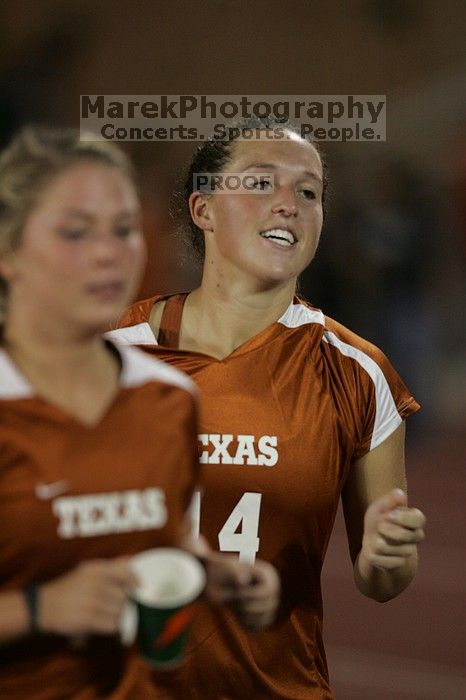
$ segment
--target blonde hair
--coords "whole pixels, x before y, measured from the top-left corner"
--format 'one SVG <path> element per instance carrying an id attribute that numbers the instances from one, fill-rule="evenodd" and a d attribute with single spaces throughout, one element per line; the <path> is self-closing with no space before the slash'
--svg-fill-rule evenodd
<path id="1" fill-rule="evenodd" d="M 0 258 L 19 245 L 25 221 L 36 205 L 43 190 L 50 181 L 64 170 L 80 161 L 89 161 L 117 168 L 122 172 L 135 184 L 135 174 L 130 160 L 122 150 L 114 144 L 92 137 L 95 140 L 81 140 L 79 131 L 72 129 L 61 129 L 38 126 L 28 126 L 19 133 L 0 156 Z M 0 323 L 4 319 L 8 290 L 7 281 L 0 276 Z"/>

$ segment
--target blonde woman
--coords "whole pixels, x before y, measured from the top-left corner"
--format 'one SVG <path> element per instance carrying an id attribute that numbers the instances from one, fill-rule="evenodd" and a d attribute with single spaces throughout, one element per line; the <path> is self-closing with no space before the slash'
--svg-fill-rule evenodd
<path id="1" fill-rule="evenodd" d="M 101 332 L 121 312 L 137 288 L 145 258 L 139 204 L 131 167 L 123 153 L 108 144 L 80 141 L 76 132 L 30 129 L 20 134 L 0 158 L 0 270 L 3 298 L 0 357 L 0 696 L 7 698 L 125 698 L 133 700 L 158 697 L 158 690 L 133 648 L 125 650 L 119 642 L 119 621 L 124 601 L 135 582 L 128 562 L 131 554 L 157 546 L 187 545 L 185 515 L 198 479 L 196 444 L 196 405 L 192 383 L 185 375 L 137 351 L 102 339 Z M 207 561 L 211 597 L 234 604 L 245 623 L 256 626 L 270 621 L 278 594 L 278 580 L 269 564 L 245 570 L 227 562 L 224 568 L 202 543 L 198 550 Z"/>

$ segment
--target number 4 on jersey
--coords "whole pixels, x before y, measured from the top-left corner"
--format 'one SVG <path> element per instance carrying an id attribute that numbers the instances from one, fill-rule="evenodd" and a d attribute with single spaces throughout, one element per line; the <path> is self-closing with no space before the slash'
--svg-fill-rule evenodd
<path id="1" fill-rule="evenodd" d="M 239 552 L 239 560 L 249 563 L 254 563 L 256 555 L 259 549 L 260 540 L 258 536 L 260 510 L 262 494 L 250 492 L 246 492 L 238 502 L 220 531 L 218 537 L 220 551 L 227 552 Z"/>
<path id="2" fill-rule="evenodd" d="M 260 512 L 262 493 L 246 492 L 237 503 L 218 535 L 219 549 L 224 552 L 238 552 L 240 561 L 253 564 L 259 549 L 260 540 L 258 536 Z M 191 509 L 191 513 L 193 525 L 193 534 L 199 537 L 201 493 L 196 492 Z"/>

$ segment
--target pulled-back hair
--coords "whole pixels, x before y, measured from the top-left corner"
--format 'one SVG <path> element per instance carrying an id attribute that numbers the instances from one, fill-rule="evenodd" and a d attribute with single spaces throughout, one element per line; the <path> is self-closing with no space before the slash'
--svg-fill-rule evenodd
<path id="1" fill-rule="evenodd" d="M 258 137 L 258 132 L 269 130 L 281 134 L 280 138 L 286 138 L 286 132 L 301 136 L 299 128 L 285 118 L 270 117 L 253 117 L 241 119 L 228 125 L 221 136 L 211 136 L 197 148 L 173 196 L 171 206 L 171 212 L 176 224 L 177 230 L 184 240 L 188 239 L 198 261 L 203 261 L 205 254 L 205 241 L 203 231 L 193 222 L 189 207 L 189 199 L 194 190 L 194 175 L 202 173 L 207 175 L 222 172 L 233 156 L 233 148 L 237 140 L 242 139 L 251 140 Z M 317 143 L 311 142 L 319 155 L 323 170 L 323 203 L 325 206 L 325 194 L 327 187 L 326 169 L 323 154 Z"/>
<path id="2" fill-rule="evenodd" d="M 118 168 L 134 183 L 135 176 L 131 162 L 123 151 L 115 145 L 104 141 L 92 140 L 80 140 L 79 131 L 72 129 L 61 129 L 38 126 L 27 126 L 18 134 L 0 156 L 0 258 L 19 245 L 23 228 L 26 220 L 36 205 L 41 194 L 48 183 L 65 169 L 79 162 L 87 161 Z M 0 322 L 4 314 L 8 289 L 6 281 L 0 277 Z"/>

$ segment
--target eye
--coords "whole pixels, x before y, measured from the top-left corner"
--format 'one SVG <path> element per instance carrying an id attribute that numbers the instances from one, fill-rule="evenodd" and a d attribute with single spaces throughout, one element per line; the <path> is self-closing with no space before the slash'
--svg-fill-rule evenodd
<path id="1" fill-rule="evenodd" d="M 137 227 L 127 224 L 119 224 L 121 225 L 116 226 L 114 230 L 117 237 L 122 238 L 127 238 L 136 228 Z"/>
<path id="2" fill-rule="evenodd" d="M 304 199 L 308 200 L 312 200 L 316 199 L 316 194 L 312 189 L 306 188 L 301 189 L 301 193 Z"/>
<path id="3" fill-rule="evenodd" d="M 59 234 L 62 238 L 68 240 L 80 240 L 85 237 L 86 233 L 87 233 L 86 229 L 71 228 L 69 229 L 60 229 Z"/>

